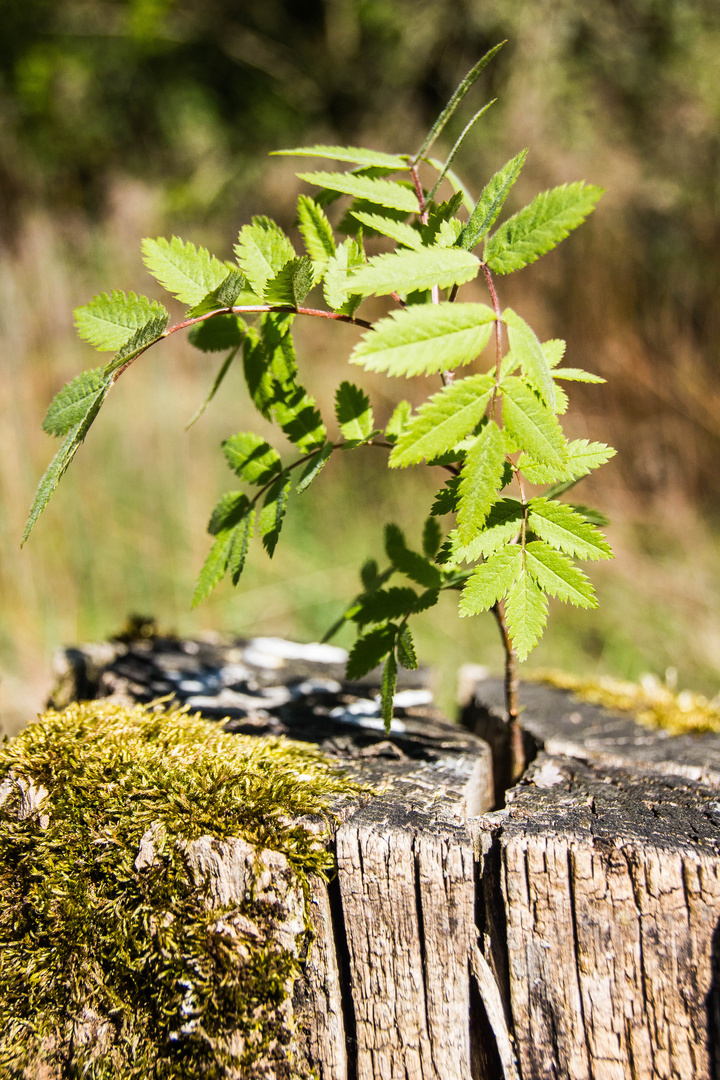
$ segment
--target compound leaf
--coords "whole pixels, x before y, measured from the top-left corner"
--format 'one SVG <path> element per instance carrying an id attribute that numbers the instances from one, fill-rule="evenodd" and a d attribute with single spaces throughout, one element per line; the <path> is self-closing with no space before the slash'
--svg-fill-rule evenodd
<path id="1" fill-rule="evenodd" d="M 432 247 L 416 251 L 404 250 L 375 256 L 353 273 L 341 287 L 345 292 L 364 296 L 375 295 L 388 295 L 394 292 L 406 294 L 436 286 L 443 288 L 467 282 L 476 277 L 480 266 L 479 261 L 472 253 L 456 248 Z"/>
<path id="2" fill-rule="evenodd" d="M 489 421 L 483 428 L 467 454 L 461 473 L 457 522 L 457 530 L 461 541 L 467 543 L 481 529 L 490 510 L 497 497 L 505 467 L 505 445 L 501 431 L 493 421 Z"/>
<path id="3" fill-rule="evenodd" d="M 142 247 L 145 265 L 150 272 L 165 288 L 182 302 L 189 305 L 197 305 L 226 279 L 229 267 L 213 256 L 203 247 L 198 248 L 190 242 L 184 242 L 174 235 L 169 241 L 163 238 L 142 240 Z"/>
<path id="4" fill-rule="evenodd" d="M 86 305 L 75 309 L 74 314 L 75 325 L 80 337 L 100 351 L 114 351 L 123 347 L 133 337 L 137 330 L 155 317 L 167 314 L 165 308 L 157 302 L 131 292 L 127 294 L 121 291 L 115 290 L 110 295 L 103 293 L 95 297 Z"/>
<path id="5" fill-rule="evenodd" d="M 603 534 L 572 507 L 554 500 L 539 497 L 530 500 L 529 507 L 528 525 L 539 538 L 572 556 L 592 561 L 613 558 L 613 553 Z"/>
<path id="6" fill-rule="evenodd" d="M 336 390 L 335 411 L 342 435 L 347 441 L 361 441 L 367 438 L 373 430 L 373 414 L 368 396 L 360 388 L 344 380 Z"/>
<path id="7" fill-rule="evenodd" d="M 384 371 L 393 376 L 412 376 L 450 370 L 469 363 L 478 356 L 488 342 L 495 318 L 493 311 L 486 305 L 478 303 L 444 303 L 415 305 L 397 311 L 375 323 L 372 331 L 366 332 L 351 354 L 350 361 L 372 371 Z"/>
<path id="8" fill-rule="evenodd" d="M 592 584 L 583 572 L 564 554 L 541 541 L 532 541 L 526 545 L 525 552 L 526 569 L 545 593 L 564 602 L 585 608 L 597 608 L 597 602 Z"/>
<path id="9" fill-rule="evenodd" d="M 496 220 L 504 203 L 522 168 L 527 155 L 527 149 L 524 149 L 495 174 L 484 188 L 472 213 L 457 241 L 457 245 L 467 250 L 471 249 L 485 236 Z"/>
<path id="10" fill-rule="evenodd" d="M 424 458 L 433 458 L 453 449 L 458 442 L 471 432 L 481 419 L 492 391 L 493 379 L 488 375 L 476 375 L 454 382 L 432 397 L 420 407 L 418 413 L 403 432 L 391 453 L 389 463 L 391 467 L 403 467 L 421 462 Z"/>
<path id="11" fill-rule="evenodd" d="M 513 541 L 521 529 L 523 514 L 522 504 L 517 499 L 505 498 L 494 503 L 486 520 L 483 531 L 466 544 L 461 543 L 457 531 L 450 533 L 452 562 L 473 563 L 482 557 L 486 557 Z"/>
<path id="12" fill-rule="evenodd" d="M 295 258 L 296 253 L 289 239 L 275 222 L 264 216 L 254 216 L 250 225 L 246 225 L 240 230 L 238 242 L 234 249 L 239 266 L 246 276 L 253 290 L 259 297 L 263 297 L 266 284 L 276 276 L 286 263 Z"/>
<path id="13" fill-rule="evenodd" d="M 474 615 L 492 608 L 499 600 L 503 599 L 522 571 L 522 548 L 517 545 L 509 545 L 499 549 L 488 556 L 487 560 L 475 569 L 466 583 L 460 598 L 459 613 L 461 617 Z"/>
<path id="14" fill-rule="evenodd" d="M 484 260 L 496 273 L 507 274 L 528 265 L 553 248 L 583 222 L 593 209 L 603 193 L 602 188 L 577 182 L 560 186 L 539 194 L 530 204 L 507 220 L 487 241 L 484 250 Z"/>

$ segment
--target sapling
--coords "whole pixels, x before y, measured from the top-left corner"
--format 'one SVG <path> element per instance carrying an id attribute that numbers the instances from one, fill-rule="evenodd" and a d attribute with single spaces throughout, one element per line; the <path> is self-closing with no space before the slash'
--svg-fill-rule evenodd
<path id="1" fill-rule="evenodd" d="M 214 541 L 199 577 L 193 603 L 198 604 L 226 576 L 238 584 L 254 534 L 273 557 L 290 497 L 303 494 L 336 452 L 383 447 L 390 469 L 422 465 L 447 472 L 422 528 L 421 551 L 409 546 L 397 524 L 385 528 L 386 566 L 370 559 L 361 569 L 362 589 L 331 632 L 348 619 L 356 624 L 359 636 L 349 655 L 347 675 L 355 680 L 383 662 L 381 706 L 386 728 L 390 727 L 398 666 L 418 667 L 409 620 L 437 603 L 441 592 L 458 590 L 460 617 L 493 611 L 505 650 L 506 706 L 515 776 L 524 767 L 518 713 L 516 660 L 524 661 L 544 633 L 549 596 L 587 609 L 597 606 L 593 586 L 573 560 L 599 560 L 612 555 L 593 512 L 557 498 L 615 452 L 603 443 L 566 439 L 559 421 L 569 404 L 563 386 L 567 381 L 602 382 L 596 375 L 563 364 L 564 341 L 541 342 L 520 313 L 501 305 L 495 279 L 527 267 L 569 235 L 591 213 L 603 191 L 579 181 L 545 191 L 497 227 L 502 208 L 524 165 L 525 149 L 494 174 L 475 201 L 451 167 L 465 137 L 489 106 L 474 113 L 444 162 L 430 155 L 434 144 L 499 45 L 472 67 L 416 153 L 389 154 L 363 148 L 319 145 L 277 152 L 340 164 L 297 174 L 315 193 L 298 196 L 297 224 L 305 252 L 299 255 L 287 234 L 269 217 L 256 217 L 240 230 L 233 264 L 177 238 L 143 240 L 144 263 L 158 282 L 188 308 L 185 318 L 170 327 L 168 311 L 158 301 L 118 291 L 100 295 L 74 313 L 79 335 L 97 349 L 115 352 L 110 362 L 73 378 L 51 402 L 43 427 L 64 441 L 40 483 L 25 530 L 27 536 L 84 439 L 113 385 L 149 347 L 182 331 L 199 350 L 225 355 L 202 411 L 219 389 L 232 363 L 242 362 L 249 396 L 262 416 L 278 425 L 292 449 L 281 453 L 253 431 L 231 435 L 221 444 L 226 460 L 243 487 L 225 494 L 211 513 L 208 529 Z M 332 435 L 299 377 L 291 330 L 297 317 L 346 322 L 363 331 L 349 356 L 350 364 L 396 377 L 430 377 L 430 397 L 415 411 L 406 400 L 378 427 L 367 394 L 352 382 L 341 380 L 335 395 L 336 432 Z M 364 302 L 374 296 L 386 300 L 386 314 L 372 320 L 362 315 Z M 478 302 L 474 285 L 476 278 L 486 289 L 489 302 Z M 455 527 L 440 527 L 449 516 Z"/>

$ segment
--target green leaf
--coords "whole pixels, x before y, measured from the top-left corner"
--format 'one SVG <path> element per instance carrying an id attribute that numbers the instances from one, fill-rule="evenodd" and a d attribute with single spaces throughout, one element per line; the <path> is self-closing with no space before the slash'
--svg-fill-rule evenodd
<path id="1" fill-rule="evenodd" d="M 130 340 L 123 346 L 119 350 L 110 362 L 105 366 L 105 373 L 111 374 L 124 366 L 161 338 L 164 334 L 169 318 L 169 314 L 165 312 L 151 318 L 146 324 L 138 329 Z"/>
<path id="2" fill-rule="evenodd" d="M 268 443 L 253 432 L 243 432 L 233 436 L 222 443 L 222 449 L 228 463 L 237 476 L 249 483 L 256 484 L 261 486 L 267 483 L 282 470 L 282 463 L 279 455 Z"/>
<path id="3" fill-rule="evenodd" d="M 315 407 L 315 400 L 302 387 L 298 386 L 282 400 L 273 405 L 273 414 L 290 441 L 305 453 L 321 448 L 325 443 L 327 433 L 319 412 Z"/>
<path id="4" fill-rule="evenodd" d="M 243 226 L 239 234 L 239 242 L 234 248 L 238 263 L 256 294 L 264 298 L 265 286 L 296 254 L 290 240 L 275 222 L 265 216 L 254 216 L 251 224 Z"/>
<path id="5" fill-rule="evenodd" d="M 350 361 L 372 371 L 384 371 L 393 376 L 412 376 L 450 370 L 469 363 L 481 353 L 489 339 L 495 318 L 493 311 L 484 304 L 443 302 L 438 304 L 418 305 L 401 309 L 375 323 L 373 330 L 366 332 L 351 354 Z"/>
<path id="6" fill-rule="evenodd" d="M 384 435 L 388 441 L 395 443 L 407 426 L 412 414 L 412 407 L 411 403 L 405 400 L 401 400 L 395 408 L 385 429 Z"/>
<path id="7" fill-rule="evenodd" d="M 522 454 L 518 460 L 518 467 L 530 482 L 539 484 L 570 481 L 579 479 L 607 462 L 616 452 L 613 448 L 601 443 L 591 442 L 584 439 L 570 442 L 567 446 L 568 458 L 567 463 L 561 470 L 536 462 L 526 454 Z"/>
<path id="8" fill-rule="evenodd" d="M 602 188 L 577 182 L 560 186 L 539 194 L 530 204 L 507 220 L 486 242 L 483 259 L 496 273 L 507 274 L 534 262 L 542 255 L 551 250 L 583 222 L 593 209 L 603 193 Z"/>
<path id="9" fill-rule="evenodd" d="M 109 378 L 103 368 L 95 368 L 81 373 L 64 386 L 52 400 L 42 425 L 43 430 L 50 435 L 61 437 L 66 435 L 83 420 L 96 401 L 98 396 L 108 384 Z"/>
<path id="10" fill-rule="evenodd" d="M 224 351 L 230 349 L 237 349 L 240 345 L 247 328 L 243 320 L 234 315 L 216 315 L 204 322 L 192 327 L 188 335 L 188 341 L 195 347 L 204 352 Z"/>
<path id="11" fill-rule="evenodd" d="M 380 576 L 378 562 L 374 559 L 370 558 L 364 562 L 361 568 L 360 574 L 362 585 L 367 592 L 378 586 Z"/>
<path id="12" fill-rule="evenodd" d="M 80 337 L 100 351 L 112 351 L 122 348 L 134 335 L 137 330 L 155 317 L 167 314 L 165 308 L 157 302 L 131 292 L 127 294 L 121 291 L 113 291 L 110 295 L 103 293 L 95 297 L 86 305 L 75 309 L 74 314 L 75 325 Z"/>
<path id="13" fill-rule="evenodd" d="M 492 608 L 499 600 L 503 599 L 522 571 L 522 548 L 518 545 L 510 545 L 501 548 L 490 555 L 485 562 L 476 568 L 468 579 L 460 598 L 459 613 L 461 617 L 474 615 Z"/>
<path id="14" fill-rule="evenodd" d="M 486 53 L 472 68 L 458 86 L 451 98 L 433 125 L 413 160 L 416 162 L 425 156 L 483 70 L 506 42 L 501 42 Z"/>
<path id="15" fill-rule="evenodd" d="M 195 318 L 225 308 L 233 307 L 239 299 L 246 288 L 247 282 L 245 276 L 238 270 L 233 268 L 216 288 L 210 291 L 199 303 L 189 310 L 188 317 Z M 251 294 L 256 303 L 259 298 Z"/>
<path id="16" fill-rule="evenodd" d="M 419 290 L 429 289 L 436 285 L 442 288 L 467 282 L 476 277 L 479 270 L 479 260 L 472 254 L 456 248 L 424 248 L 418 251 L 403 250 L 375 256 L 349 276 L 341 287 L 345 292 L 364 296 L 375 295 L 388 295 L 393 292 L 408 293 Z"/>
<path id="17" fill-rule="evenodd" d="M 34 525 L 70 464 L 98 413 L 103 402 L 112 384 L 112 379 L 107 377 L 98 383 L 94 392 L 83 397 L 85 410 L 83 414 L 78 410 L 76 423 L 68 429 L 64 441 L 48 467 L 41 480 L 35 495 L 24 530 L 21 545 L 26 542 Z M 73 408 L 69 404 L 60 407 L 52 423 L 53 429 L 59 432 L 63 429 L 68 413 L 64 410 Z"/>
<path id="18" fill-rule="evenodd" d="M 526 569 L 545 593 L 564 602 L 585 608 L 598 608 L 593 586 L 581 569 L 574 565 L 567 556 L 551 547 L 542 541 L 532 541 L 526 545 L 525 552 Z"/>
<path id="19" fill-rule="evenodd" d="M 347 441 L 362 441 L 370 436 L 373 430 L 373 416 L 369 398 L 360 388 L 344 380 L 336 390 L 335 411 L 342 435 Z"/>
<path id="20" fill-rule="evenodd" d="M 348 273 L 365 263 L 365 257 L 361 247 L 356 240 L 350 238 L 338 247 L 335 255 L 329 259 L 324 278 L 323 288 L 326 301 L 331 309 L 340 313 L 350 315 L 354 314 L 362 299 L 360 295 L 345 295 L 344 286 L 348 279 Z"/>
<path id="21" fill-rule="evenodd" d="M 555 368 L 560 363 L 564 356 L 566 348 L 566 342 L 561 339 L 552 339 L 542 343 L 542 348 L 546 358 L 549 368 Z"/>
<path id="22" fill-rule="evenodd" d="M 348 173 L 314 172 L 297 174 L 299 179 L 324 189 L 364 199 L 376 206 L 399 210 L 409 213 L 417 213 L 419 208 L 416 194 L 412 185 L 388 180 Z"/>
<path id="23" fill-rule="evenodd" d="M 393 716 L 394 695 L 397 683 L 397 663 L 394 652 L 389 652 L 384 666 L 381 689 L 381 713 L 384 723 L 386 733 L 390 733 Z"/>
<path id="24" fill-rule="evenodd" d="M 335 255 L 336 248 L 332 228 L 321 206 L 314 199 L 301 193 L 298 198 L 298 225 L 307 251 L 315 266 L 315 280 L 319 281 L 329 259 Z"/>
<path id="25" fill-rule="evenodd" d="M 495 422 L 491 420 L 483 428 L 468 453 L 461 474 L 457 523 L 457 531 L 462 542 L 469 542 L 482 527 L 493 504 L 497 499 L 505 464 L 505 446 L 502 434 Z"/>
<path id="26" fill-rule="evenodd" d="M 351 208 L 349 213 L 363 225 L 376 232 L 392 239 L 408 248 L 418 250 L 424 245 L 420 233 L 409 224 L 384 215 Z"/>
<path id="27" fill-rule="evenodd" d="M 290 314 L 269 313 L 262 316 L 256 326 L 248 329 L 243 345 L 243 366 L 249 394 L 255 405 L 266 419 L 270 419 L 273 406 L 294 391 L 297 368 L 293 341 L 290 331 L 294 315 Z"/>
<path id="28" fill-rule="evenodd" d="M 547 599 L 524 568 L 519 577 L 510 588 L 505 605 L 505 615 L 509 633 L 519 660 L 524 661 L 540 639 L 547 620 Z"/>
<path id="29" fill-rule="evenodd" d="M 453 449 L 457 443 L 472 431 L 481 419 L 492 391 L 493 379 L 488 375 L 475 375 L 457 381 L 446 387 L 423 404 L 392 450 L 389 461 L 390 467 L 403 467 L 421 462 L 424 458 L 430 459 Z"/>
<path id="30" fill-rule="evenodd" d="M 319 474 L 329 459 L 333 452 L 334 448 L 332 443 L 326 443 L 307 463 L 301 474 L 300 479 L 296 487 L 296 492 L 301 493 L 306 490 Z"/>
<path id="31" fill-rule="evenodd" d="M 350 651 L 346 669 L 346 678 L 350 681 L 358 680 L 373 670 L 388 653 L 393 650 L 396 634 L 396 627 L 391 625 L 376 629 L 365 635 L 359 637 Z"/>
<path id="32" fill-rule="evenodd" d="M 399 662 L 405 669 L 412 670 L 418 670 L 418 663 L 411 631 L 406 624 L 401 629 L 397 639 L 397 655 Z"/>
<path id="33" fill-rule="evenodd" d="M 483 557 L 487 557 L 504 546 L 511 543 L 519 533 L 522 525 L 523 505 L 516 499 L 507 498 L 499 500 L 493 505 L 487 518 L 482 532 L 467 544 L 462 544 L 456 531 L 450 534 L 452 562 L 472 563 Z"/>
<path id="34" fill-rule="evenodd" d="M 216 539 L 199 575 L 192 603 L 194 608 L 205 598 L 227 573 L 231 574 L 233 584 L 237 584 L 243 569 L 253 528 L 255 512 L 246 496 L 241 493 L 232 493 L 231 496 L 225 496 L 214 510 L 210 525 L 215 533 Z"/>
<path id="35" fill-rule="evenodd" d="M 286 474 L 281 474 L 268 490 L 258 518 L 258 531 L 267 554 L 272 558 L 278 541 L 286 509 L 292 482 Z"/>
<path id="36" fill-rule="evenodd" d="M 169 241 L 163 238 L 142 240 L 142 248 L 146 267 L 159 283 L 182 302 L 189 305 L 196 305 L 225 280 L 228 274 L 228 266 L 213 256 L 203 247 L 198 248 L 190 242 L 184 242 L 174 235 Z"/>
<path id="37" fill-rule="evenodd" d="M 551 466 L 562 468 L 567 458 L 566 444 L 559 424 L 554 414 L 521 379 L 509 375 L 501 385 L 503 394 L 502 407 L 503 422 L 509 434 L 519 447 L 541 461 Z"/>
<path id="38" fill-rule="evenodd" d="M 539 497 L 530 500 L 528 522 L 530 529 L 541 539 L 572 556 L 589 560 L 597 560 L 613 558 L 613 553 L 604 536 L 580 514 L 569 505 Z"/>
<path id="39" fill-rule="evenodd" d="M 422 543 L 423 553 L 427 558 L 432 559 L 437 553 L 440 547 L 442 539 L 442 532 L 440 526 L 435 517 L 431 514 L 426 520 L 423 527 L 422 538 Z"/>
<path id="40" fill-rule="evenodd" d="M 553 372 L 553 377 L 570 381 L 574 381 L 597 384 L 602 384 L 607 383 L 605 379 L 599 376 L 577 368 L 562 368 L 558 367 Z"/>
<path id="41" fill-rule="evenodd" d="M 442 573 L 433 562 L 407 547 L 402 531 L 397 525 L 389 524 L 385 527 L 385 546 L 387 555 L 394 568 L 425 588 L 430 590 L 437 589 L 442 585 L 443 577 Z"/>
<path id="42" fill-rule="evenodd" d="M 360 147 L 346 147 L 326 145 L 314 145 L 316 146 L 274 151 L 270 153 L 276 156 L 297 156 L 318 157 L 332 160 L 348 162 L 364 166 L 375 166 L 400 170 L 407 170 L 409 166 L 409 160 L 407 155 L 392 155 Z"/>
<path id="43" fill-rule="evenodd" d="M 408 587 L 393 587 L 388 589 L 376 589 L 361 599 L 359 609 L 353 617 L 353 621 L 357 622 L 360 626 L 370 623 L 380 623 L 397 618 L 401 618 L 412 612 L 419 595 L 412 589 Z"/>
<path id="44" fill-rule="evenodd" d="M 458 490 L 460 481 L 460 476 L 452 476 L 446 482 L 436 495 L 430 511 L 432 516 L 442 516 L 451 513 L 455 513 L 457 509 L 459 494 Z"/>
<path id="45" fill-rule="evenodd" d="M 299 307 L 314 284 L 314 270 L 312 260 L 307 256 L 290 259 L 265 286 L 264 297 L 268 303 L 287 305 Z"/>
<path id="46" fill-rule="evenodd" d="M 496 220 L 504 203 L 522 168 L 527 155 L 527 149 L 524 149 L 495 174 L 484 188 L 467 224 L 458 239 L 458 246 L 470 250 L 485 236 Z"/>
<path id="47" fill-rule="evenodd" d="M 462 229 L 462 223 L 455 220 L 455 215 L 464 202 L 462 192 L 456 192 L 450 199 L 429 208 L 427 221 L 421 228 L 421 235 L 423 244 L 430 247 L 434 245 L 440 236 L 442 228 L 453 218 Z"/>
<path id="48" fill-rule="evenodd" d="M 556 405 L 556 390 L 542 346 L 530 326 L 509 307 L 503 313 L 503 321 L 507 327 L 509 342 L 513 355 L 517 359 L 526 378 L 538 392 L 549 407 L 555 411 Z"/>

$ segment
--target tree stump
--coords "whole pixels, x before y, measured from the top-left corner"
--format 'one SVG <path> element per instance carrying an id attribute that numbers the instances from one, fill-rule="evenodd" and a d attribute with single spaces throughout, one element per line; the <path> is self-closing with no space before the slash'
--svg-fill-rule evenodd
<path id="1" fill-rule="evenodd" d="M 313 742 L 377 788 L 379 794 L 343 810 L 333 838 L 339 874 L 327 887 L 315 881 L 311 909 L 316 937 L 292 996 L 298 1048 L 322 1080 L 583 1080 L 715 1078 L 720 1057 L 720 795 L 720 736 L 670 737 L 543 686 L 522 686 L 523 724 L 530 764 L 519 785 L 505 792 L 508 765 L 500 680 L 476 682 L 463 713 L 464 728 L 444 722 L 423 700 L 423 677 L 415 672 L 400 690 L 391 736 L 382 734 L 372 677 L 362 686 L 343 683 L 342 655 L 258 640 L 229 646 L 150 639 L 64 653 L 65 696 L 123 694 L 146 701 L 170 691 L 207 716 L 227 717 L 227 730 L 281 733 Z"/>

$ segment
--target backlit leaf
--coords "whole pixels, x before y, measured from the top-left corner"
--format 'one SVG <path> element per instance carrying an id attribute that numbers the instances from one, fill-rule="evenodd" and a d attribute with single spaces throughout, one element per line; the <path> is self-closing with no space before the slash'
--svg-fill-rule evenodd
<path id="1" fill-rule="evenodd" d="M 535 646 L 542 635 L 547 619 L 547 598 L 527 571 L 523 569 L 518 579 L 511 585 L 505 604 L 505 615 L 510 636 L 518 659 L 523 662 Z"/>
<path id="2" fill-rule="evenodd" d="M 373 429 L 373 416 L 369 398 L 360 388 L 344 380 L 336 390 L 335 411 L 342 435 L 347 441 L 362 441 L 370 435 Z"/>
<path id="3" fill-rule="evenodd" d="M 470 362 L 478 356 L 488 342 L 495 317 L 493 311 L 483 304 L 445 302 L 438 304 L 416 305 L 399 310 L 375 323 L 372 331 L 366 332 L 351 354 L 350 361 L 372 371 L 384 371 L 393 376 L 412 376 L 455 369 Z"/>
<path id="4" fill-rule="evenodd" d="M 153 276 L 171 293 L 187 305 L 197 305 L 228 276 L 228 266 L 210 254 L 207 250 L 173 236 L 169 241 L 163 238 L 142 240 L 142 247 L 145 265 Z"/>
<path id="5" fill-rule="evenodd" d="M 308 461 L 301 474 L 300 479 L 296 487 L 297 494 L 305 491 L 320 473 L 332 454 L 334 448 L 332 443 L 327 443 Z"/>
<path id="6" fill-rule="evenodd" d="M 530 326 L 509 307 L 503 313 L 503 321 L 507 328 L 510 347 L 526 378 L 540 394 L 547 405 L 554 410 L 556 406 L 556 390 L 543 348 Z"/>
<path id="7" fill-rule="evenodd" d="M 517 499 L 505 498 L 494 503 L 487 518 L 482 532 L 466 544 L 461 543 L 456 531 L 450 534 L 452 562 L 472 563 L 483 557 L 487 557 L 507 544 L 510 544 L 519 533 L 522 525 L 523 509 L 522 505 Z"/>
<path id="8" fill-rule="evenodd" d="M 307 255 L 300 258 L 294 258 L 290 260 L 279 270 L 275 276 L 267 281 L 264 290 L 264 299 L 269 303 L 299 307 L 314 284 L 314 270 L 312 261 Z"/>
<path id="9" fill-rule="evenodd" d="M 396 632 L 396 627 L 392 625 L 376 629 L 358 638 L 351 650 L 348 659 L 346 670 L 346 678 L 350 681 L 359 679 L 373 670 L 394 647 Z"/>
<path id="10" fill-rule="evenodd" d="M 577 182 L 560 186 L 539 194 L 530 204 L 507 220 L 486 242 L 483 259 L 496 273 L 507 274 L 528 265 L 553 248 L 583 222 L 593 209 L 603 193 L 602 188 Z"/>
<path id="11" fill-rule="evenodd" d="M 397 657 L 399 662 L 405 669 L 412 670 L 418 670 L 418 663 L 411 631 L 406 624 L 398 634 L 397 645 Z"/>
<path id="12" fill-rule="evenodd" d="M 561 468 L 567 459 L 567 452 L 563 433 L 554 414 L 521 379 L 509 375 L 501 385 L 503 396 L 502 404 L 503 422 L 509 434 L 519 447 L 537 459 L 551 466 Z"/>
<path id="13" fill-rule="evenodd" d="M 80 337 L 100 351 L 112 351 L 120 349 L 133 337 L 136 331 L 154 317 L 166 314 L 165 308 L 157 302 L 131 292 L 127 294 L 121 291 L 113 291 L 110 295 L 103 293 L 95 297 L 86 305 L 75 309 L 74 314 L 75 325 Z"/>
<path id="14" fill-rule="evenodd" d="M 419 232 L 406 223 L 387 216 L 351 208 L 350 212 L 361 224 L 378 233 L 388 237 L 409 248 L 417 250 L 423 246 L 423 242 Z"/>
<path id="15" fill-rule="evenodd" d="M 502 547 L 490 555 L 487 560 L 475 569 L 465 585 L 459 602 L 459 613 L 461 617 L 474 615 L 491 608 L 506 595 L 509 589 L 522 571 L 522 549 L 516 545 Z"/>
<path id="16" fill-rule="evenodd" d="M 217 315 L 193 327 L 188 334 L 188 341 L 194 346 L 204 352 L 223 351 L 238 348 L 242 341 L 246 328 L 244 321 L 235 315 Z"/>
<path id="17" fill-rule="evenodd" d="M 412 185 L 350 173 L 315 172 L 297 174 L 299 179 L 324 189 L 366 200 L 376 206 L 399 210 L 409 213 L 418 212 L 418 200 Z"/>
<path id="18" fill-rule="evenodd" d="M 505 466 L 505 446 L 501 431 L 493 421 L 489 421 L 483 428 L 466 457 L 461 474 L 457 523 L 457 531 L 462 542 L 469 542 L 482 527 L 489 512 L 497 497 Z"/>
<path id="19" fill-rule="evenodd" d="M 342 161 L 364 166 L 375 166 L 407 170 L 409 166 L 409 160 L 407 155 L 393 155 L 360 147 L 346 147 L 326 145 L 316 145 L 312 146 L 270 152 L 276 156 L 295 156 L 318 157 L 331 160 Z"/>
<path id="20" fill-rule="evenodd" d="M 275 222 L 264 216 L 254 216 L 250 225 L 246 225 L 240 230 L 238 243 L 234 248 L 239 266 L 246 276 L 254 292 L 260 297 L 264 297 L 265 286 L 296 254 L 289 239 Z"/>
<path id="21" fill-rule="evenodd" d="M 308 254 L 317 268 L 324 269 L 329 259 L 334 256 L 336 248 L 332 228 L 321 206 L 309 196 L 302 194 L 298 198 L 298 224 Z M 316 281 L 318 276 L 316 271 Z"/>
<path id="22" fill-rule="evenodd" d="M 362 300 L 360 295 L 347 295 L 343 287 L 348 279 L 349 272 L 364 264 L 365 258 L 361 247 L 356 240 L 349 238 L 338 247 L 334 256 L 329 259 L 324 278 L 323 288 L 326 301 L 331 309 L 344 314 L 353 315 Z"/>
<path id="23" fill-rule="evenodd" d="M 278 541 L 292 483 L 291 479 L 285 474 L 281 474 L 268 490 L 264 500 L 263 507 L 258 517 L 258 531 L 267 554 L 272 558 Z"/>
<path id="24" fill-rule="evenodd" d="M 401 400 L 395 408 L 385 429 L 384 435 L 388 441 L 395 443 L 407 426 L 412 414 L 412 407 L 411 403 L 405 400 Z"/>
<path id="25" fill-rule="evenodd" d="M 476 277 L 479 270 L 479 260 L 473 255 L 460 249 L 433 247 L 417 251 L 403 250 L 376 256 L 352 273 L 342 287 L 345 292 L 365 296 L 374 295 L 388 295 L 393 292 L 405 294 L 438 286 L 442 288 L 467 282 Z"/>
<path id="26" fill-rule="evenodd" d="M 593 586 L 581 569 L 574 565 L 568 557 L 542 541 L 532 541 L 526 545 L 525 558 L 527 570 L 544 592 L 564 602 L 585 608 L 594 608 L 598 607 Z"/>
<path id="27" fill-rule="evenodd" d="M 454 449 L 455 445 L 473 430 L 482 417 L 492 391 L 493 379 L 488 375 L 475 375 L 456 381 L 433 396 L 421 406 L 417 414 L 403 432 L 391 453 L 389 463 L 391 467 L 402 467 L 418 463 L 425 458 L 430 459 Z"/>
<path id="28" fill-rule="evenodd" d="M 530 501 L 529 508 L 528 525 L 539 538 L 572 556 L 589 560 L 609 559 L 613 557 L 612 550 L 601 532 L 569 505 L 543 498 L 535 498 Z"/>
<path id="29" fill-rule="evenodd" d="M 282 470 L 282 463 L 279 455 L 267 442 L 253 432 L 241 432 L 222 442 L 223 452 L 230 466 L 239 477 L 247 482 L 263 486 Z"/>

